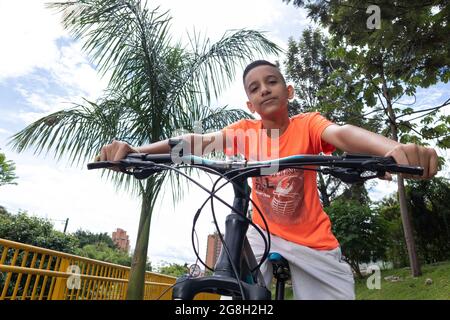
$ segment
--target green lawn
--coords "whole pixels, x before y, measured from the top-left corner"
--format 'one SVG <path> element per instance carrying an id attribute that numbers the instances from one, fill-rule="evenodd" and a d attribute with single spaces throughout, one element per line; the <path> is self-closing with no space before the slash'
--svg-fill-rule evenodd
<path id="1" fill-rule="evenodd" d="M 450 261 L 422 266 L 422 276 L 415 278 L 411 276 L 411 271 L 407 268 L 401 269 L 381 270 L 381 288 L 369 290 L 366 284 L 366 279 L 357 279 L 355 287 L 356 291 L 356 298 L 359 300 L 428 300 L 441 299 L 450 300 Z M 393 282 L 383 279 L 389 276 L 399 277 L 399 281 Z M 432 279 L 432 284 L 426 284 L 426 279 Z"/>
<path id="2" fill-rule="evenodd" d="M 405 268 L 401 269 L 381 270 L 381 288 L 369 290 L 366 285 L 367 279 L 355 279 L 356 300 L 430 300 L 439 299 L 450 300 L 450 261 L 422 266 L 422 277 L 413 278 L 409 269 Z M 292 288 L 289 283 L 286 287 L 286 300 L 293 300 Z M 399 277 L 399 281 L 393 282 L 383 279 L 389 276 Z M 428 278 L 432 280 L 431 284 L 425 283 Z M 272 295 L 274 297 L 275 290 L 273 288 Z"/>

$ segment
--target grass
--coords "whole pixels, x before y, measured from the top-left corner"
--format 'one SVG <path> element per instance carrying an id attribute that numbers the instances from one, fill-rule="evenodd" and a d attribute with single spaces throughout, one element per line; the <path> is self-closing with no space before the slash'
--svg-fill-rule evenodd
<path id="1" fill-rule="evenodd" d="M 381 281 L 380 289 L 368 289 L 367 284 L 367 279 L 355 279 L 356 300 L 361 300 L 450 300 L 450 261 L 433 264 L 422 265 L 422 276 L 413 278 L 409 268 L 385 270 L 381 270 Z M 399 281 L 394 282 L 384 279 L 390 276 L 399 277 Z M 426 284 L 427 278 L 432 280 L 432 284 Z"/>
<path id="2" fill-rule="evenodd" d="M 385 270 L 381 270 L 381 282 L 380 289 L 368 289 L 367 284 L 367 278 L 361 279 L 355 278 L 356 300 L 450 300 L 450 261 L 433 264 L 422 265 L 422 276 L 415 278 L 411 276 L 411 272 L 409 268 Z M 285 300 L 293 300 L 293 295 L 292 288 L 289 281 L 286 287 L 285 296 Z M 393 282 L 383 279 L 390 276 L 399 277 L 399 281 Z M 274 282 L 272 288 L 272 298 L 275 295 Z M 426 284 L 427 278 L 432 280 L 432 284 Z"/>
<path id="3" fill-rule="evenodd" d="M 287 281 L 285 287 L 285 295 L 284 299 L 287 300 L 293 300 L 293 290 L 292 286 L 291 281 Z M 274 301 L 275 297 L 276 289 L 275 290 L 276 282 L 277 281 L 273 280 L 272 288 L 271 292 L 272 294 L 272 298 Z"/>

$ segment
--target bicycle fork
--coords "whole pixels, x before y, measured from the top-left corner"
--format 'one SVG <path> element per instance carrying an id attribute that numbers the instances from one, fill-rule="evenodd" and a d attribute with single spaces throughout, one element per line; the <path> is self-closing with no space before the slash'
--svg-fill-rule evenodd
<path id="1" fill-rule="evenodd" d="M 213 275 L 197 278 L 186 279 L 177 281 L 173 288 L 172 299 L 191 300 L 199 293 L 206 292 L 253 300 L 270 300 L 271 294 L 269 290 L 265 287 L 257 284 L 258 280 L 250 271 L 251 265 L 256 266 L 253 253 L 246 238 L 246 234 L 249 224 L 248 220 L 236 212 L 246 213 L 248 208 L 248 196 L 250 193 L 250 189 L 245 178 L 243 179 L 236 179 L 236 184 L 233 184 L 235 196 L 233 204 L 234 210 L 226 217 L 224 243 L 228 249 L 229 257 L 224 247 L 222 247 Z M 254 261 L 247 261 L 247 258 L 252 260 L 252 256 Z M 242 291 L 246 297 L 242 297 Z M 233 269 L 234 265 L 236 274 Z M 242 193 L 242 188 L 245 193 Z"/>

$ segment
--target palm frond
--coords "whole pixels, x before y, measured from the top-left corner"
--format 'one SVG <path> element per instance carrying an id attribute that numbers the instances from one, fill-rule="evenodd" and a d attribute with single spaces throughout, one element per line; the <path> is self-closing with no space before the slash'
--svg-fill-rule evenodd
<path id="1" fill-rule="evenodd" d="M 110 87 L 124 89 L 137 83 L 145 84 L 157 95 L 157 89 L 160 85 L 161 77 L 166 71 L 164 61 L 165 52 L 169 46 L 170 38 L 168 34 L 170 18 L 168 12 L 160 13 L 158 8 L 151 11 L 142 6 L 141 1 L 131 0 L 85 0 L 69 2 L 52 3 L 47 6 L 62 13 L 62 23 L 75 39 L 83 41 L 83 48 L 97 66 L 100 73 L 104 75 L 111 70 Z"/>
<path id="2" fill-rule="evenodd" d="M 9 143 L 16 151 L 20 152 L 28 148 L 34 148 L 34 153 L 39 154 L 46 149 L 47 154 L 52 149 L 56 158 L 59 159 L 68 152 L 70 152 L 72 163 L 82 158 L 88 158 L 93 156 L 93 152 L 101 147 L 103 143 L 109 142 L 115 135 L 117 131 L 117 121 L 115 121 L 120 115 L 120 109 L 116 108 L 111 108 L 99 109 L 97 104 L 92 103 L 93 109 L 78 105 L 73 108 L 56 112 L 42 118 L 36 121 L 11 137 Z"/>
<path id="3" fill-rule="evenodd" d="M 189 63 L 183 73 L 182 82 L 176 85 L 182 89 L 176 94 L 195 99 L 187 101 L 187 105 L 202 104 L 209 105 L 212 97 L 217 98 L 222 91 L 234 80 L 237 65 L 242 68 L 248 63 L 256 57 L 261 56 L 280 53 L 281 49 L 274 43 L 269 40 L 260 32 L 253 30 L 240 29 L 242 30 L 232 30 L 225 33 L 219 41 L 213 44 L 207 39 L 202 40 L 199 35 L 194 33 L 190 38 L 191 47 Z"/>
<path id="4" fill-rule="evenodd" d="M 167 12 L 159 12 L 158 8 L 150 10 L 138 0 L 79 0 L 52 4 L 48 6 L 61 12 L 63 25 L 75 38 L 82 41 L 84 49 L 103 75 L 111 71 L 111 78 L 103 97 L 94 102 L 85 100 L 83 104 L 74 104 L 73 108 L 59 111 L 43 117 L 12 136 L 9 144 L 19 152 L 31 147 L 36 154 L 53 151 L 57 159 L 67 156 L 70 162 L 78 165 L 98 154 L 101 147 L 115 139 L 123 140 L 132 145 L 141 145 L 169 138 L 181 130 L 192 132 L 195 121 L 201 122 L 203 131 L 217 130 L 248 115 L 241 109 L 209 108 L 211 97 L 218 97 L 220 93 L 234 78 L 237 66 L 242 66 L 258 55 L 275 54 L 281 50 L 258 31 L 242 30 L 228 32 L 216 43 L 212 44 L 206 39 L 195 33 L 191 38 L 189 51 L 178 43 L 172 46 L 169 31 L 171 19 Z M 106 177 L 118 185 L 139 193 L 147 188 L 147 184 L 110 171 L 105 171 Z M 151 189 L 159 193 L 163 179 L 168 177 L 174 190 L 179 190 L 181 179 L 171 174 L 162 176 L 151 183 L 156 183 Z M 175 198 L 179 199 L 183 192 L 175 193 Z"/>

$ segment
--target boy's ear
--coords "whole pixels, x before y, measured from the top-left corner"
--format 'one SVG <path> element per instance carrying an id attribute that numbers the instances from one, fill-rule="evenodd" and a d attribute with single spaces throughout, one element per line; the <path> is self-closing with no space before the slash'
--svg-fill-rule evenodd
<path id="1" fill-rule="evenodd" d="M 252 112 L 250 113 L 254 113 L 255 111 L 255 109 L 253 105 L 250 101 L 248 101 L 246 102 L 248 109 Z"/>
<path id="2" fill-rule="evenodd" d="M 287 87 L 288 95 L 288 99 L 293 99 L 294 97 L 295 91 L 293 86 L 292 85 L 288 85 Z"/>

